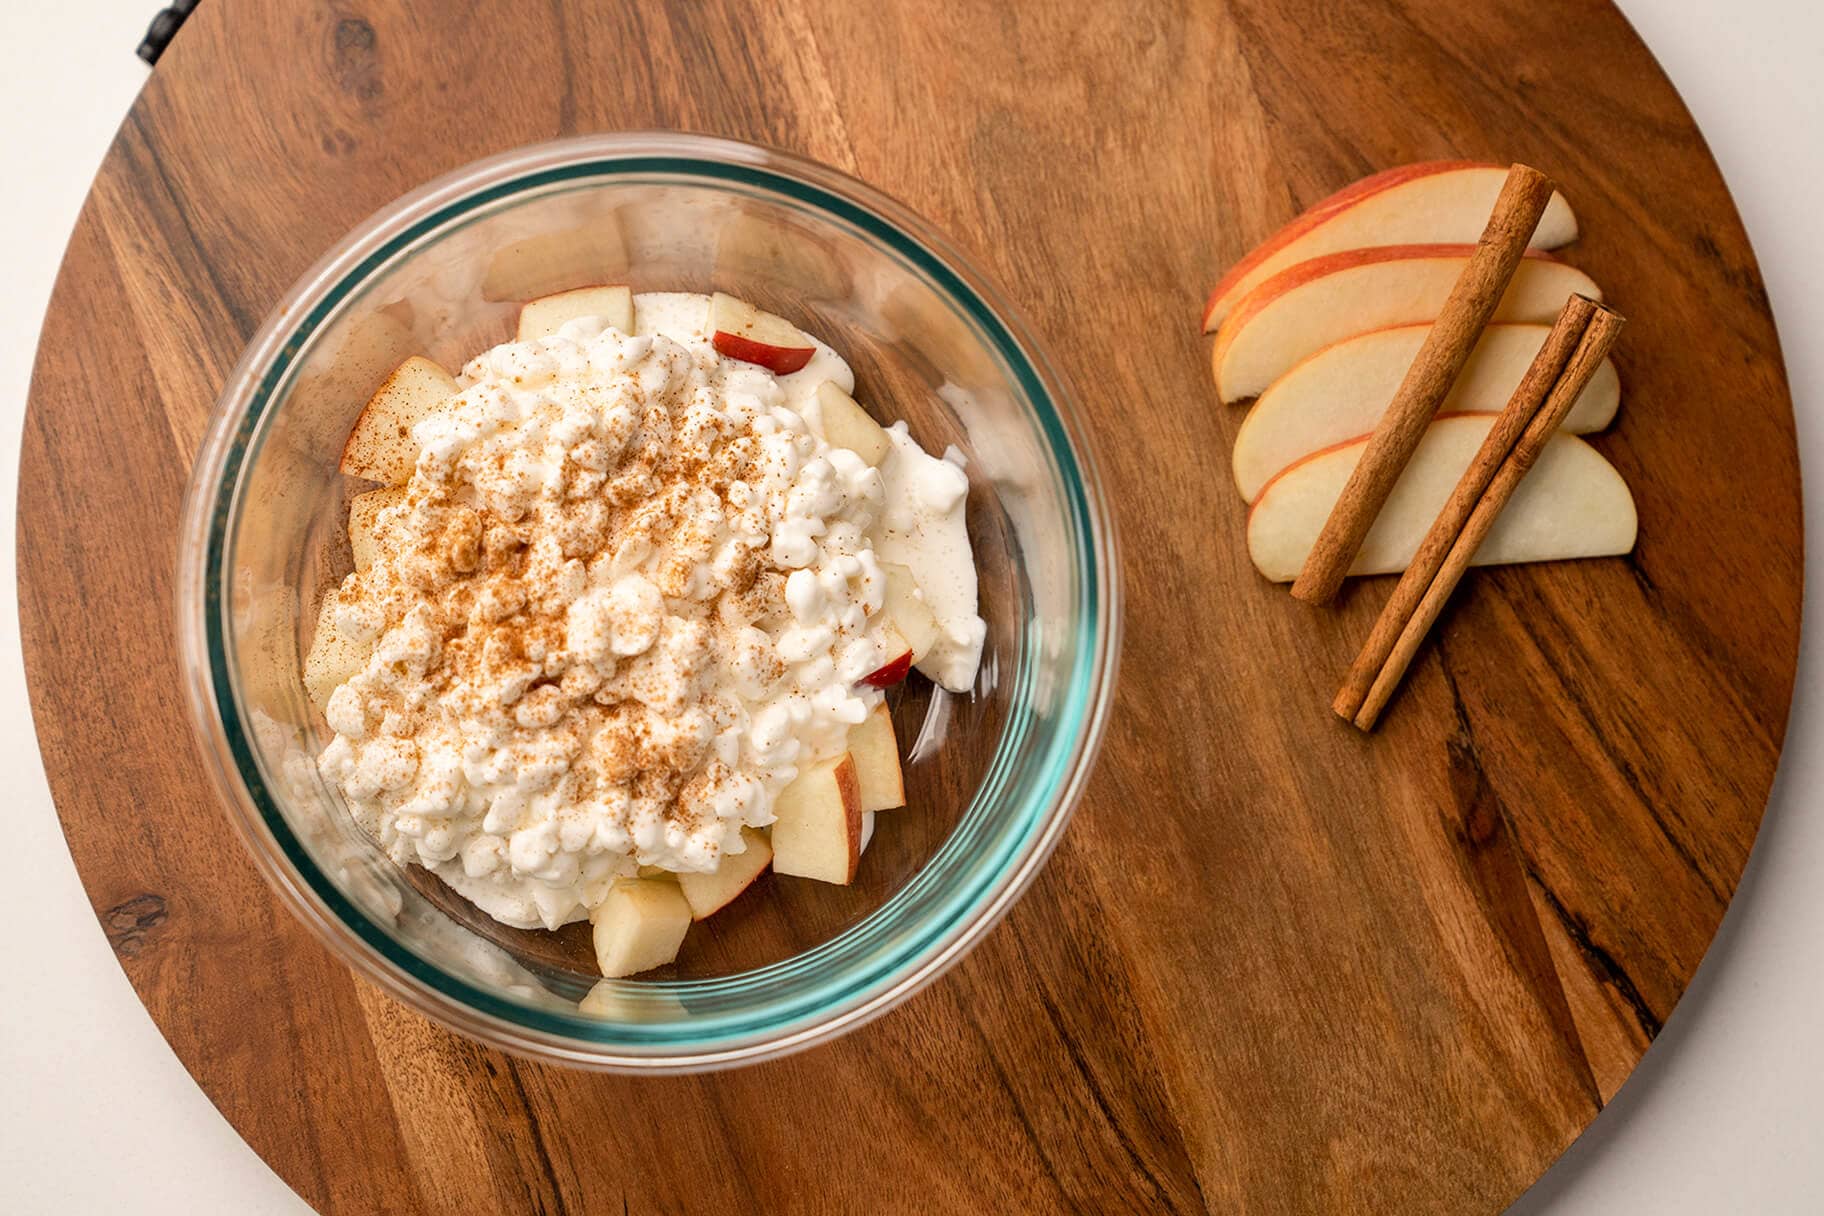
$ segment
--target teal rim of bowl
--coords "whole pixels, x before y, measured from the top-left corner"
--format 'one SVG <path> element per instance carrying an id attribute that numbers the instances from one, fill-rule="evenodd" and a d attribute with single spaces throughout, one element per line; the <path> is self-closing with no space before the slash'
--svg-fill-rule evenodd
<path id="1" fill-rule="evenodd" d="M 1097 633 L 1105 633 L 1112 648 L 1116 626 L 1102 615 L 1113 605 L 1094 558 L 1094 518 L 1077 456 L 1046 385 L 1015 336 L 962 276 L 915 237 L 858 204 L 806 181 L 760 167 L 670 155 L 607 155 L 517 174 L 438 207 L 383 242 L 338 279 L 298 322 L 259 381 L 229 445 L 208 520 L 203 603 L 209 685 L 239 780 L 282 852 L 326 908 L 375 952 L 413 981 L 509 1027 L 596 1047 L 713 1053 L 756 1041 L 784 1038 L 879 996 L 937 952 L 950 934 L 978 914 L 1017 865 L 1072 776 L 1085 729 L 1096 711 Z M 615 1021 L 517 1003 L 451 974 L 410 949 L 353 902 L 322 872 L 278 808 L 248 739 L 228 662 L 221 586 L 240 471 L 259 450 L 272 401 L 317 330 L 377 272 L 422 239 L 516 195 L 604 179 L 649 178 L 654 185 L 707 179 L 762 190 L 840 221 L 876 242 L 965 308 L 965 317 L 1000 356 L 1037 414 L 1065 492 L 1078 561 L 1083 571 L 1071 677 L 1059 700 L 1058 721 L 1036 762 L 1039 771 L 993 817 L 1019 829 L 1000 832 L 997 851 L 968 858 L 964 881 L 907 925 L 895 913 L 924 898 L 964 853 L 983 846 L 988 816 L 976 812 L 1000 798 L 1014 778 L 1009 743 L 1021 741 L 1032 716 L 1025 693 L 1035 676 L 1041 631 L 1028 627 L 1006 724 L 988 771 L 947 842 L 880 907 L 827 942 L 774 964 L 722 978 L 617 984 L 618 991 L 666 996 L 685 1004 L 743 995 L 791 980 L 793 990 L 736 1012 L 693 1013 L 686 1021 Z"/>

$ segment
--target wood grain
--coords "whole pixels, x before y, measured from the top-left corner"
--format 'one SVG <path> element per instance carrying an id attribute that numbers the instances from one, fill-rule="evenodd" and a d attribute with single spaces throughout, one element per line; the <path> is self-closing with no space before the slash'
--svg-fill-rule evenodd
<path id="1" fill-rule="evenodd" d="M 759 11 L 735 2 L 510 5 L 222 0 L 189 20 L 121 130 L 77 226 L 47 321 L 24 439 L 20 509 L 21 623 L 41 744 L 72 852 L 125 971 L 198 1083 L 281 1176 L 324 1213 L 687 1211 L 1497 1212 L 1538 1176 L 1610 1098 L 1673 1009 L 1710 941 L 1751 847 L 1784 734 L 1799 628 L 1801 537 L 1791 406 L 1755 261 L 1718 172 L 1677 95 L 1609 4 L 1324 3 L 1302 0 L 992 6 L 787 0 Z M 189 742 L 169 624 L 174 523 L 190 459 L 226 370 L 266 309 L 326 245 L 408 187 L 476 157 L 569 131 L 668 126 L 777 143 L 858 174 L 931 218 L 992 270 L 1083 391 L 1125 538 L 1129 644 L 1106 753 L 1066 845 L 1018 910 L 958 969 L 888 1018 L 810 1054 L 728 1075 L 635 1081 L 530 1066 L 454 1038 L 364 986 L 284 914 L 230 838 Z M 1375 168 L 1442 156 L 1528 162 L 1563 184 L 1587 233 L 1569 253 L 1631 318 L 1619 426 L 1596 440 L 1637 492 L 1643 536 L 1631 558 L 1476 573 L 1374 739 L 1333 720 L 1327 702 L 1390 584 L 1354 583 L 1335 612 L 1312 613 L 1254 576 L 1225 463 L 1240 413 L 1215 406 L 1196 319 L 1218 273 L 1302 206 Z"/>

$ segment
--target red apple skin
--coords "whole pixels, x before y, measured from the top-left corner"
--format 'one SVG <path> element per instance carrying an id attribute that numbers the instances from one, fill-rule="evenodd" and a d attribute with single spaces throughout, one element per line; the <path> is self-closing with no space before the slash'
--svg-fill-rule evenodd
<path id="1" fill-rule="evenodd" d="M 1290 266 L 1265 280 L 1254 288 L 1235 305 L 1218 329 L 1212 355 L 1213 366 L 1219 366 L 1230 345 L 1251 318 L 1284 293 L 1328 274 L 1361 266 L 1386 262 L 1428 258 L 1467 258 L 1475 252 L 1476 246 L 1463 243 L 1369 247 L 1324 255 Z M 1544 250 L 1527 249 L 1522 256 L 1530 260 L 1553 262 L 1560 261 Z"/>
<path id="2" fill-rule="evenodd" d="M 791 374 L 800 370 L 808 364 L 815 353 L 815 347 L 789 348 L 763 343 L 733 332 L 716 331 L 711 339 L 715 350 L 726 357 L 759 365 L 779 375 Z"/>
<path id="3" fill-rule="evenodd" d="M 908 650 L 858 681 L 874 688 L 884 689 L 898 684 L 906 679 L 912 665 L 912 652 Z"/>
<path id="4" fill-rule="evenodd" d="M 1238 262 L 1222 277 L 1208 296 L 1204 313 L 1204 328 L 1206 333 L 1215 328 L 1208 320 L 1218 304 L 1236 283 L 1267 257 L 1356 202 L 1401 184 L 1434 174 L 1463 169 L 1493 167 L 1491 163 L 1463 160 L 1439 160 L 1398 166 L 1363 178 L 1315 203 L 1264 241 Z"/>

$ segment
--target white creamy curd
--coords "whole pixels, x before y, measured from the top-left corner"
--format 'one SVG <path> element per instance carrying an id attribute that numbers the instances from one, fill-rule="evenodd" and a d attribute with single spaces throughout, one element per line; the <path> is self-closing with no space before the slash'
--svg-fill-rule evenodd
<path id="1" fill-rule="evenodd" d="M 851 369 L 821 343 L 807 368 L 786 377 L 718 355 L 709 340 L 707 296 L 658 292 L 635 297 L 635 335 L 578 319 L 548 338 L 502 344 L 469 362 L 451 405 L 412 430 L 421 452 L 403 502 L 380 513 L 373 561 L 337 591 L 337 628 L 375 646 L 366 666 L 331 695 L 325 717 L 335 735 L 318 762 L 359 823 L 399 864 L 422 863 L 492 916 L 510 925 L 555 927 L 587 915 L 615 880 L 646 864 L 673 871 L 709 871 L 743 846 L 739 828 L 772 823 L 774 798 L 805 766 L 837 753 L 882 693 L 857 681 L 886 662 L 881 560 L 911 568 L 942 633 L 920 669 L 954 691 L 972 685 L 984 637 L 963 510 L 968 480 L 958 463 L 928 456 L 899 424 L 881 469 L 821 440 L 804 415 L 824 379 L 852 391 Z"/>

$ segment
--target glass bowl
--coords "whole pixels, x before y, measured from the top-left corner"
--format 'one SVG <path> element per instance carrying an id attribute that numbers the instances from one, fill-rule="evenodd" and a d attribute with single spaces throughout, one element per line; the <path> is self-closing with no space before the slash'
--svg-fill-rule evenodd
<path id="1" fill-rule="evenodd" d="M 723 140 L 666 133 L 583 137 L 520 150 L 465 167 L 403 198 L 349 235 L 286 294 L 232 371 L 196 463 L 181 530 L 176 613 L 195 725 L 235 823 L 267 879 L 323 941 L 415 1009 L 478 1040 L 542 1060 L 625 1071 L 685 1071 L 760 1060 L 831 1038 L 887 1010 L 957 961 L 1019 897 L 1056 845 L 1089 772 L 1113 689 L 1120 615 L 1115 542 L 1071 391 L 999 295 L 944 239 L 898 204 L 830 169 L 779 152 Z M 907 808 L 881 814 L 857 882 L 848 887 L 766 876 L 721 914 L 694 927 L 676 964 L 637 980 L 599 981 L 585 923 L 554 933 L 515 931 L 491 921 L 421 870 L 396 868 L 355 826 L 313 763 L 328 735 L 307 703 L 299 668 L 319 597 L 350 569 L 344 523 L 351 488 L 336 470 L 342 441 L 366 397 L 403 357 L 422 353 L 452 368 L 512 333 L 520 299 L 596 282 L 628 283 L 636 290 L 726 290 L 788 317 L 841 352 L 856 369 L 857 397 L 884 421 L 902 418 L 929 452 L 953 445 L 967 458 L 969 520 L 989 638 L 974 691 L 957 697 L 917 681 L 899 692 L 893 708 L 907 762 Z"/>

